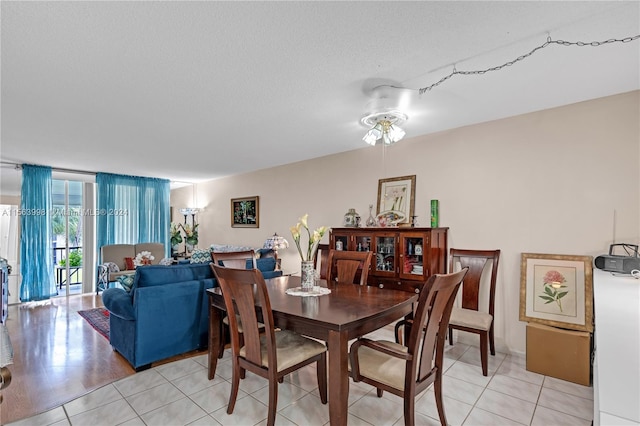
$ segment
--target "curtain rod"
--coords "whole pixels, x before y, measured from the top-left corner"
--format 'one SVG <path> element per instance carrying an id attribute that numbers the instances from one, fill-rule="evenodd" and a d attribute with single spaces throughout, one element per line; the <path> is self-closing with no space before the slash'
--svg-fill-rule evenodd
<path id="1" fill-rule="evenodd" d="M 70 169 L 62 168 L 51 167 L 52 172 L 53 171 L 60 172 L 72 173 L 90 175 L 96 175 L 96 172 L 91 172 L 83 170 Z M 2 161 L 1 164 L 3 164 L 15 166 L 16 171 L 17 170 L 21 170 L 22 168 L 22 163 L 11 162 L 7 161 Z"/>
<path id="2" fill-rule="evenodd" d="M 84 170 L 61 168 L 51 167 L 52 171 L 59 172 L 72 173 L 88 175 L 96 176 L 97 172 L 92 172 Z M 10 165 L 15 167 L 15 169 L 20 170 L 22 169 L 22 164 L 14 162 L 6 161 L 0 161 L 0 164 L 6 165 Z M 170 183 L 181 183 L 193 185 L 195 182 L 175 181 L 170 179 Z"/>

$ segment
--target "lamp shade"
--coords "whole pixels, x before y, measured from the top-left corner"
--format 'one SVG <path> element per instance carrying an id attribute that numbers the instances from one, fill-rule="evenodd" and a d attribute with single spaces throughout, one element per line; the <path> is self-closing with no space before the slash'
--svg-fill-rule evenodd
<path id="1" fill-rule="evenodd" d="M 265 242 L 263 248 L 268 249 L 272 249 L 276 251 L 278 250 L 285 249 L 289 247 L 289 243 L 284 237 L 280 236 L 275 232 L 274 235 L 269 237 Z"/>
<path id="2" fill-rule="evenodd" d="M 182 215 L 194 215 L 198 213 L 199 209 L 200 208 L 182 208 L 181 207 L 180 212 Z"/>

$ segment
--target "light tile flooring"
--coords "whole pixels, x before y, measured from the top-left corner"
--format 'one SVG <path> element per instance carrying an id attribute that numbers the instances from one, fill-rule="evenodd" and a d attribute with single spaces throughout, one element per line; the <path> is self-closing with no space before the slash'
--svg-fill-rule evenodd
<path id="1" fill-rule="evenodd" d="M 207 380 L 207 355 L 202 355 L 165 364 L 120 380 L 45 413 L 15 422 L 10 425 L 127 425 L 266 425 L 268 391 L 266 380 L 249 373 L 242 382 L 234 413 L 228 416 L 226 409 L 230 390 L 231 366 L 228 349 L 217 368 L 215 379 Z M 593 414 L 593 389 L 527 371 L 522 357 L 497 353 L 495 357 L 490 357 L 488 377 L 482 376 L 478 348 L 458 343 L 453 346 L 446 345 L 445 371 L 443 384 L 444 404 L 448 422 L 452 425 L 591 425 Z M 291 374 L 279 387 L 277 425 L 329 425 L 328 406 L 320 403 L 314 366 L 310 366 Z M 353 425 L 404 425 L 402 400 L 398 397 L 387 393 L 379 399 L 374 389 L 367 384 L 350 382 L 348 424 Z M 416 425 L 439 425 L 434 395 L 431 387 L 416 398 Z M 392 339 L 394 329 L 387 327 L 368 336 L 375 339 Z"/>

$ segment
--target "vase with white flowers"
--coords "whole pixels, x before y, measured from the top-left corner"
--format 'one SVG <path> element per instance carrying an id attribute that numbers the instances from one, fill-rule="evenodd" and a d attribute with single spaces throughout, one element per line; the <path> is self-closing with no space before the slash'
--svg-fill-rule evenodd
<path id="1" fill-rule="evenodd" d="M 185 234 L 185 249 L 187 253 L 192 252 L 195 246 L 197 246 L 199 237 L 198 236 L 198 224 L 191 225 L 187 223 L 188 224 L 180 225 L 183 230 Z"/>
<path id="2" fill-rule="evenodd" d="M 315 280 L 314 261 L 318 246 L 322 238 L 329 228 L 325 226 L 320 227 L 311 232 L 308 226 L 308 213 L 301 217 L 296 225 L 290 228 L 291 233 L 301 258 L 301 285 L 303 290 L 312 290 Z M 301 245 L 301 233 L 303 227 L 306 231 L 308 238 L 307 246 L 303 252 Z"/>
<path id="3" fill-rule="evenodd" d="M 134 259 L 133 258 L 133 262 L 136 267 L 140 266 L 151 265 L 153 260 L 156 258 L 150 253 L 152 252 L 148 251 L 143 251 L 139 253 L 138 253 Z"/>
<path id="4" fill-rule="evenodd" d="M 179 249 L 179 245 L 183 240 L 181 233 L 181 229 L 180 225 L 172 222 L 170 225 L 170 240 L 173 253 L 177 253 Z"/>

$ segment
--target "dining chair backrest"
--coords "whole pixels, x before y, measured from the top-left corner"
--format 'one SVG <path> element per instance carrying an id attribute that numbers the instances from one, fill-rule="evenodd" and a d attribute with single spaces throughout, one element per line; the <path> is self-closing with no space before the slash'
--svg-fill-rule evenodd
<path id="1" fill-rule="evenodd" d="M 255 252 L 251 250 L 246 251 L 226 252 L 211 252 L 212 262 L 217 265 L 229 268 L 242 269 L 246 269 L 247 260 L 252 260 L 253 269 L 256 269 L 256 259 Z"/>
<path id="2" fill-rule="evenodd" d="M 450 253 L 450 262 L 449 271 L 453 272 L 456 268 L 469 268 L 462 285 L 460 307 L 454 307 L 451 316 L 449 327 L 449 342 L 453 345 L 453 329 L 476 334 L 480 336 L 480 350 L 482 371 L 484 376 L 488 376 L 488 353 L 495 355 L 494 321 L 495 293 L 500 254 L 500 250 L 479 250 L 459 249 L 451 248 Z"/>
<path id="3" fill-rule="evenodd" d="M 458 249 L 452 248 L 450 251 L 450 263 L 449 272 L 454 272 L 458 263 L 460 268 L 468 267 L 470 269 L 463 282 L 461 292 L 461 308 L 487 312 L 492 315 L 494 314 L 495 298 L 495 292 L 499 259 L 500 257 L 500 250 L 476 250 Z M 484 292 L 488 294 L 488 304 L 485 306 L 481 306 L 480 297 L 483 291 L 481 285 L 488 281 L 488 288 Z M 491 263 L 491 270 L 485 272 L 490 273 L 487 279 L 483 277 L 488 261 Z"/>
<path id="4" fill-rule="evenodd" d="M 239 353 L 242 341 L 246 350 L 245 359 L 259 366 L 262 358 L 260 340 L 261 335 L 266 335 L 268 360 L 270 365 L 276 365 L 276 356 L 274 338 L 273 316 L 265 282 L 263 277 L 259 270 L 247 270 L 243 268 L 230 268 L 214 264 L 212 267 L 220 285 L 225 302 L 231 336 L 232 354 Z M 242 340 L 238 331 L 238 318 L 242 325 Z M 262 321 L 258 321 L 258 310 L 261 315 Z M 260 323 L 264 324 L 264 330 L 259 327 Z"/>
<path id="5" fill-rule="evenodd" d="M 239 390 L 239 381 L 246 370 L 267 379 L 269 387 L 267 426 L 274 426 L 277 406 L 278 384 L 287 375 L 307 365 L 315 363 L 320 400 L 323 404 L 327 404 L 326 344 L 285 329 L 275 329 L 272 309 L 264 277 L 258 269 L 240 269 L 228 268 L 215 264 L 210 264 L 220 286 L 227 311 L 231 336 L 232 382 L 227 413 L 232 415 Z M 241 339 L 239 328 L 241 324 L 243 330 Z"/>
<path id="6" fill-rule="evenodd" d="M 426 285 L 428 292 L 421 292 L 409 338 L 408 344 L 409 352 L 415 356 L 421 353 L 419 365 L 415 365 L 418 384 L 432 372 L 432 364 L 435 356 L 435 365 L 441 368 L 444 350 L 444 345 L 451 312 L 458 290 L 468 270 L 466 269 L 450 274 L 435 274 L 430 277 Z M 412 380 L 411 376 L 406 380 Z"/>
<path id="7" fill-rule="evenodd" d="M 316 257 L 315 262 L 316 268 L 319 272 L 320 279 L 326 280 L 327 278 L 328 261 L 328 257 L 330 249 L 328 244 L 319 244 L 318 249 L 316 253 Z"/>
<path id="8" fill-rule="evenodd" d="M 349 282 L 355 284 L 366 285 L 370 268 L 373 252 L 369 251 L 352 251 L 330 250 L 327 262 L 327 281 Z M 360 271 L 360 275 L 358 280 L 358 271 Z"/>
<path id="9" fill-rule="evenodd" d="M 410 325 L 409 337 L 406 346 L 399 343 L 380 340 L 376 341 L 366 338 L 357 339 L 351 346 L 350 357 L 352 377 L 355 382 L 363 381 L 377 388 L 377 396 L 381 398 L 385 390 L 403 398 L 405 425 L 415 425 L 415 397 L 433 384 L 436 406 L 441 424 L 447 424 L 443 401 L 442 382 L 444 345 L 447 328 L 452 309 L 458 290 L 467 271 L 466 268 L 456 273 L 431 275 L 424 285 L 420 293 L 413 321 Z"/>

